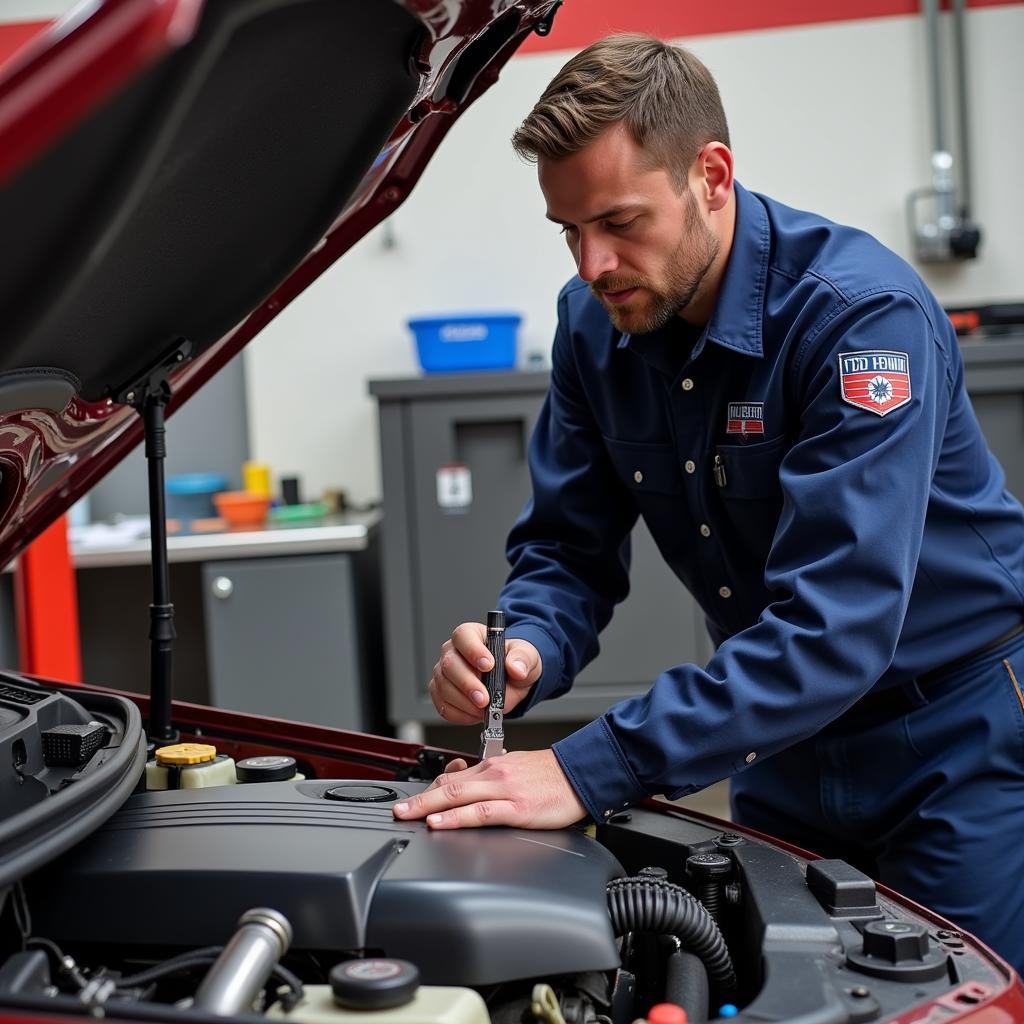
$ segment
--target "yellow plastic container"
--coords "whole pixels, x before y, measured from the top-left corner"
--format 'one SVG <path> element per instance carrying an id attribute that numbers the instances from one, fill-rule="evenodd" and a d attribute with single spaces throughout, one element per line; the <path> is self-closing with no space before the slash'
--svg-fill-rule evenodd
<path id="1" fill-rule="evenodd" d="M 243 478 L 243 490 L 255 494 L 271 497 L 271 473 L 269 464 L 248 461 L 243 464 L 242 470 Z"/>
<path id="2" fill-rule="evenodd" d="M 214 745 L 195 743 L 180 743 L 158 748 L 153 759 L 146 763 L 146 789 L 153 790 L 200 788 L 236 783 L 235 761 L 226 755 L 218 755 Z"/>

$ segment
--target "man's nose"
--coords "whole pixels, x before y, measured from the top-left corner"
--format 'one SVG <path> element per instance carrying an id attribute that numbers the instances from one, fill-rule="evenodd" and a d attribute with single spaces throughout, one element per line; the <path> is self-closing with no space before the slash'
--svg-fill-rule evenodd
<path id="1" fill-rule="evenodd" d="M 579 275 L 586 283 L 591 283 L 605 274 L 614 272 L 618 266 L 618 259 L 613 247 L 605 240 L 598 238 L 580 238 L 576 255 L 577 270 Z"/>

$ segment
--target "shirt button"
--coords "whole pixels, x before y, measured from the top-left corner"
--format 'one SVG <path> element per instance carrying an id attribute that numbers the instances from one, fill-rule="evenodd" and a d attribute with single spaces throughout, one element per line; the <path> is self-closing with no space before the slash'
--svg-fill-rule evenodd
<path id="1" fill-rule="evenodd" d="M 706 524 L 701 524 L 699 528 L 701 535 L 706 538 L 711 535 L 711 531 L 710 527 Z"/>
<path id="2" fill-rule="evenodd" d="M 684 469 L 688 474 L 692 474 L 695 472 L 696 466 L 695 462 L 692 460 L 687 460 L 684 465 Z"/>
<path id="3" fill-rule="evenodd" d="M 749 764 L 753 763 L 757 756 L 757 752 L 751 752 L 746 755 L 745 762 Z"/>
<path id="4" fill-rule="evenodd" d="M 643 479 L 643 474 L 640 470 L 636 470 L 633 475 L 633 477 L 636 483 L 642 483 Z"/>
<path id="5" fill-rule="evenodd" d="M 694 385 L 693 379 L 686 378 L 681 381 L 681 386 L 684 391 L 689 391 L 693 389 Z"/>
<path id="6" fill-rule="evenodd" d="M 723 586 L 719 588 L 718 594 L 723 598 L 727 599 L 731 597 L 732 593 L 731 589 L 727 586 Z"/>

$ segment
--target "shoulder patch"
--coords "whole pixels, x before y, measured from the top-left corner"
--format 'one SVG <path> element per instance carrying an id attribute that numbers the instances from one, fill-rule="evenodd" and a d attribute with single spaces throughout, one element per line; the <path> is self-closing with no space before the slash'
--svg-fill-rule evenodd
<path id="1" fill-rule="evenodd" d="M 911 382 L 908 353 L 903 352 L 880 350 L 839 354 L 841 399 L 854 406 L 884 416 L 911 401 Z"/>

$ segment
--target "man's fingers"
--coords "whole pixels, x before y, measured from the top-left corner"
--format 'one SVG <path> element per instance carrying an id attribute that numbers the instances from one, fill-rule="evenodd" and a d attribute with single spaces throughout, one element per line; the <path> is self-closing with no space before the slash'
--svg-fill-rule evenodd
<path id="1" fill-rule="evenodd" d="M 510 825 L 515 823 L 516 809 L 512 802 L 505 800 L 489 800 L 429 814 L 426 819 L 428 827 L 438 830 L 495 825 Z"/>
<path id="2" fill-rule="evenodd" d="M 452 640 L 443 645 L 435 676 L 439 674 L 459 690 L 472 705 L 478 708 L 486 707 L 489 701 L 488 694 L 480 679 L 480 670 L 474 667 L 472 659 L 475 656 L 471 645 L 468 651 L 460 647 L 458 638 L 462 629 L 468 634 L 467 626 L 477 626 L 481 624 L 465 624 L 456 629 L 452 636 Z"/>
<path id="3" fill-rule="evenodd" d="M 493 664 L 493 660 L 486 644 L 486 626 L 481 623 L 463 623 L 454 630 L 451 637 L 453 645 L 466 660 L 471 665 L 477 670 L 483 672 L 490 670 Z"/>
<path id="4" fill-rule="evenodd" d="M 507 823 L 507 817 L 497 820 L 490 820 L 498 806 L 511 802 L 500 799 L 504 792 L 501 781 L 495 780 L 477 780 L 469 773 L 461 772 L 453 775 L 442 776 L 437 780 L 440 784 L 429 788 L 407 800 L 394 805 L 394 814 L 400 818 L 427 818 L 429 824 L 437 824 L 441 819 L 431 821 L 432 817 L 439 814 L 443 816 L 459 810 L 478 816 L 474 823 L 478 825 Z"/>
<path id="5" fill-rule="evenodd" d="M 446 775 L 467 770 L 468 764 L 466 760 L 462 758 L 456 758 L 447 764 L 442 774 L 438 776 L 429 784 L 428 789 L 433 789 L 444 784 Z"/>
<path id="6" fill-rule="evenodd" d="M 534 645 L 524 640 L 513 639 L 507 642 L 505 658 L 507 679 L 515 683 L 531 685 L 538 679 L 541 673 L 541 659 L 539 653 Z"/>
<path id="7" fill-rule="evenodd" d="M 435 666 L 435 672 L 428 685 L 428 692 L 440 717 L 450 724 L 465 725 L 480 722 L 483 712 L 471 704 L 468 698 L 449 681 L 439 674 Z"/>

